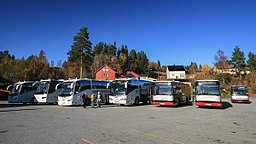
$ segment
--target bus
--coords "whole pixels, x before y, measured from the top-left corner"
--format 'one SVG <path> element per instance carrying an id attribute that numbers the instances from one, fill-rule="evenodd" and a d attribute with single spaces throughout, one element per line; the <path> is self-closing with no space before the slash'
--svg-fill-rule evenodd
<path id="1" fill-rule="evenodd" d="M 212 107 L 222 107 L 222 100 L 220 92 L 220 82 L 217 80 L 197 80 L 195 83 L 195 102 L 197 107 L 209 106 Z"/>
<path id="2" fill-rule="evenodd" d="M 34 97 L 34 93 L 37 88 L 38 84 L 38 82 L 30 81 L 26 81 L 22 82 L 18 82 L 13 84 L 14 85 L 9 85 L 7 88 L 8 91 L 10 91 L 8 98 L 8 103 L 24 103 L 22 104 L 28 103 L 35 104 L 36 102 L 35 98 Z"/>
<path id="3" fill-rule="evenodd" d="M 58 96 L 59 92 L 58 89 L 55 89 L 57 84 L 61 83 L 65 80 L 57 80 L 51 79 L 48 79 L 44 80 L 40 80 L 39 85 L 37 88 L 37 89 L 34 94 L 34 96 L 37 102 L 40 103 L 57 103 L 58 101 Z"/>
<path id="4" fill-rule="evenodd" d="M 247 87 L 243 86 L 233 85 L 230 90 L 231 98 L 231 102 L 233 103 L 237 102 L 250 103 L 249 98 L 248 91 Z"/>
<path id="5" fill-rule="evenodd" d="M 127 105 L 139 105 L 140 102 L 143 102 L 145 104 L 150 103 L 151 98 L 151 94 L 152 90 L 153 82 L 144 80 L 134 79 L 116 79 L 109 84 L 110 88 L 109 102 L 114 104 Z"/>
<path id="6" fill-rule="evenodd" d="M 111 90 L 107 89 L 108 81 L 104 81 L 89 79 L 69 79 L 71 80 L 66 80 L 62 83 L 57 85 L 57 86 L 59 89 L 58 101 L 58 105 L 63 106 L 79 105 L 83 105 L 84 97 L 85 92 L 87 92 L 89 100 L 86 102 L 88 102 L 87 105 L 90 104 L 90 97 L 93 92 L 96 96 L 96 93 L 100 92 L 101 96 L 102 103 L 108 103 L 108 96 Z"/>
<path id="7" fill-rule="evenodd" d="M 171 81 L 156 81 L 154 88 L 154 92 L 152 100 L 152 104 L 162 106 L 176 106 L 182 104 L 188 104 L 191 98 L 192 92 L 191 83 L 187 82 Z"/>

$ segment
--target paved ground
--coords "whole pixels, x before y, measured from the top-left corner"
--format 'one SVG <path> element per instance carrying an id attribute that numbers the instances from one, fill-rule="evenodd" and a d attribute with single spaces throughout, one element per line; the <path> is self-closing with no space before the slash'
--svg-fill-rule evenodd
<path id="1" fill-rule="evenodd" d="M 152 105 L 136 106 L 123 106 L 105 105 L 101 108 L 90 109 L 92 108 L 83 109 L 82 107 L 62 107 L 55 105 L 33 105 L 11 104 L 1 101 L 0 104 L 0 144 L 6 144 L 22 143 L 31 144 L 53 143 L 56 144 L 72 144 L 76 143 L 87 144 L 120 144 L 124 143 L 133 144 L 141 144 L 145 143 L 150 144 L 160 143 L 189 144 L 193 143 L 196 144 L 217 143 L 256 144 L 256 99 L 252 99 L 252 104 L 234 104 L 229 102 L 229 100 L 225 100 L 223 109 L 203 108 L 197 108 L 193 105 L 177 107 L 157 107 Z"/>

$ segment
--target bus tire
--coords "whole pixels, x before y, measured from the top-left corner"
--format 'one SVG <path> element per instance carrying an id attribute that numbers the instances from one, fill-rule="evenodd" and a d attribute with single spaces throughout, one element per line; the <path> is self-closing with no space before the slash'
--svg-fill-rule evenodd
<path id="1" fill-rule="evenodd" d="M 180 106 L 181 102 L 180 98 L 178 98 L 177 101 L 177 106 Z"/>
<path id="2" fill-rule="evenodd" d="M 135 100 L 134 105 L 139 105 L 139 97 L 136 97 Z"/>
<path id="3" fill-rule="evenodd" d="M 188 106 L 189 102 L 189 97 L 186 97 L 186 103 Z"/>
<path id="4" fill-rule="evenodd" d="M 33 106 L 34 105 L 36 104 L 34 96 L 33 98 L 31 98 L 30 102 Z"/>

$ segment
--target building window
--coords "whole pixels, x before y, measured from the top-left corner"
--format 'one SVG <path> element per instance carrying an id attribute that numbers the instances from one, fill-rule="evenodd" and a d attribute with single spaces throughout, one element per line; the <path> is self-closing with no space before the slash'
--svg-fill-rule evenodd
<path id="1" fill-rule="evenodd" d="M 181 78 L 184 78 L 185 76 L 182 72 L 180 75 Z"/>
<path id="2" fill-rule="evenodd" d="M 103 68 L 102 71 L 109 71 L 109 69 L 107 68 Z"/>
<path id="3" fill-rule="evenodd" d="M 108 77 L 110 75 L 106 74 L 102 74 L 102 77 Z"/>

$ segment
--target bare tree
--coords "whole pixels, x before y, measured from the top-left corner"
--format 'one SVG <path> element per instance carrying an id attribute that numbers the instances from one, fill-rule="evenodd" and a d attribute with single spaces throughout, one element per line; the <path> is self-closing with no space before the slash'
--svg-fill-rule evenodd
<path id="1" fill-rule="evenodd" d="M 224 85 L 225 83 L 224 74 L 223 74 L 225 69 L 227 69 L 229 65 L 228 64 L 227 55 L 226 57 L 223 50 L 218 50 L 215 56 L 214 55 L 215 63 L 216 64 L 214 64 L 216 68 L 220 69 L 222 74 L 222 79 Z"/>

